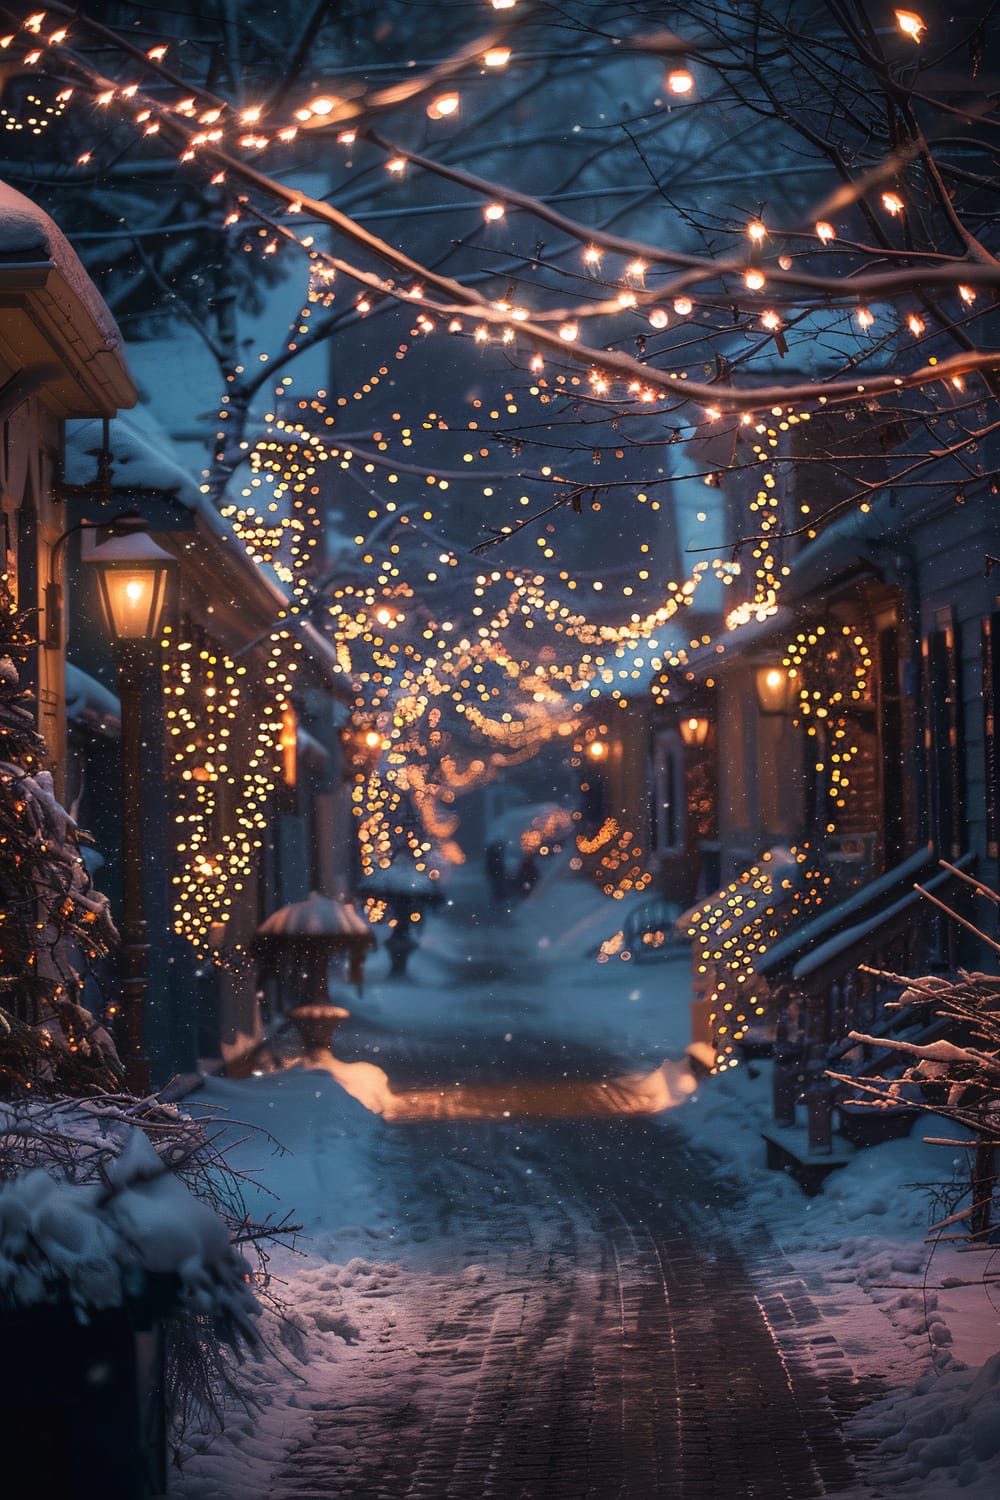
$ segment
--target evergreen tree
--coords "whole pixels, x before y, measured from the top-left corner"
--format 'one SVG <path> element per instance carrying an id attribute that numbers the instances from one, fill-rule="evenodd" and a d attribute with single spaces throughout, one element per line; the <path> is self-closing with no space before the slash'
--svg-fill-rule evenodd
<path id="1" fill-rule="evenodd" d="M 81 1002 L 82 975 L 90 964 L 107 954 L 117 940 L 106 898 L 94 888 L 80 852 L 82 834 L 55 796 L 51 774 L 41 767 L 46 745 L 37 732 L 15 660 L 31 643 L 5 589 L 0 592 L 0 1095 L 16 1095 L 26 1091 L 83 1094 L 117 1089 L 123 1072 L 110 1034 Z"/>

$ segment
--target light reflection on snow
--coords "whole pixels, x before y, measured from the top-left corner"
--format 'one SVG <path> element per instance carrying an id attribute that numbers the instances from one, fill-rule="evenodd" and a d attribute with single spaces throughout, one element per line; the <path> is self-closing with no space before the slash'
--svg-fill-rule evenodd
<path id="1" fill-rule="evenodd" d="M 434 1120 L 585 1119 L 657 1114 L 681 1104 L 696 1089 L 696 1082 L 685 1065 L 666 1060 L 649 1074 L 632 1074 L 606 1080 L 583 1080 L 573 1079 L 455 1084 L 448 1088 L 433 1087 L 394 1092 L 385 1070 L 366 1062 L 343 1063 L 328 1052 L 313 1051 L 304 1066 L 327 1072 L 353 1097 L 371 1112 L 382 1115 L 388 1123 L 405 1124 Z"/>

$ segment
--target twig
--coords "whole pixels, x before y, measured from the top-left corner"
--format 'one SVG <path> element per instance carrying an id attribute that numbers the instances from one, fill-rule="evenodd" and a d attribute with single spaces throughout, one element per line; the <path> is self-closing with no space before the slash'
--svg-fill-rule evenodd
<path id="1" fill-rule="evenodd" d="M 913 888 L 939 908 L 944 913 L 963 926 L 996 952 L 1000 954 L 1000 944 L 991 938 L 974 924 L 941 901 L 919 884 L 915 884 Z"/>

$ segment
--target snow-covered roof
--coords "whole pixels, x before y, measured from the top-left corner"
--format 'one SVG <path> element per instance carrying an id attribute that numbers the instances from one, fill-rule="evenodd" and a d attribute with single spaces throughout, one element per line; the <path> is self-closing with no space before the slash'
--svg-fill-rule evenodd
<path id="1" fill-rule="evenodd" d="M 121 349 L 123 341 L 115 320 L 65 236 L 52 219 L 40 206 L 4 182 L 0 181 L 0 262 L 21 259 L 47 259 L 57 266 L 68 286 L 88 311 L 104 337 L 109 349 Z"/>
<path id="2" fill-rule="evenodd" d="M 4 340 L 17 368 L 45 369 L 55 354 L 58 366 L 54 378 L 46 371 L 45 390 L 63 416 L 108 411 L 135 403 L 136 393 L 127 370 L 122 336 L 112 315 L 65 236 L 41 207 L 6 183 L 0 181 L 0 286 L 14 297 L 4 323 Z"/>
<path id="3" fill-rule="evenodd" d="M 115 737 L 120 733 L 120 705 L 117 696 L 97 680 L 67 660 L 65 667 L 66 712 L 68 721 L 96 732 Z"/>
<path id="4" fill-rule="evenodd" d="M 605 657 L 605 665 L 597 670 L 590 686 L 598 689 L 600 697 L 606 697 L 617 691 L 628 697 L 635 697 L 648 693 L 652 684 L 663 672 L 668 657 L 690 649 L 690 636 L 674 628 L 667 627 L 657 631 L 656 636 L 640 641 L 637 645 Z"/>
<path id="5" fill-rule="evenodd" d="M 250 558 L 226 521 L 174 453 L 169 435 L 156 426 L 155 418 L 143 411 L 136 416 L 113 418 L 109 425 L 109 440 L 113 459 L 112 489 L 124 499 L 141 494 L 160 494 L 175 500 L 194 515 L 225 548 L 228 554 L 251 573 L 273 603 L 275 618 L 287 610 L 290 599 L 271 568 Z M 66 477 L 70 483 L 85 482 L 93 477 L 95 457 L 103 445 L 102 423 L 97 420 L 85 420 L 67 425 L 66 452 Z M 348 684 L 331 642 L 311 623 L 300 621 L 297 629 L 312 656 L 346 692 Z"/>
<path id="6" fill-rule="evenodd" d="M 110 442 L 113 459 L 112 485 L 115 490 L 131 490 L 163 493 L 175 498 L 189 510 L 196 511 L 202 507 L 204 499 L 193 477 L 169 450 L 169 439 L 166 434 L 158 434 L 130 418 L 119 416 L 110 422 Z M 91 419 L 71 423 L 67 426 L 65 469 L 67 482 L 82 483 L 92 478 L 95 458 L 103 446 L 102 422 Z"/>

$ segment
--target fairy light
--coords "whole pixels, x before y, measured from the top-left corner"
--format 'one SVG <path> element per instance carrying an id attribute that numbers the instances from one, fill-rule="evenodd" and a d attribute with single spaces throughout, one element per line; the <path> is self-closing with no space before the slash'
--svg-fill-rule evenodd
<path id="1" fill-rule="evenodd" d="M 691 604 L 703 577 L 730 583 L 740 572 L 718 559 L 696 564 L 689 578 L 666 583 L 648 607 L 627 608 L 615 622 L 599 622 L 570 607 L 578 582 L 565 576 L 561 587 L 537 574 L 504 571 L 480 587 L 474 625 L 447 616 L 443 605 L 405 633 L 411 639 L 394 641 L 394 616 L 376 605 L 386 588 L 404 588 L 397 546 L 367 545 L 362 526 L 357 543 L 361 578 L 336 596 L 336 647 L 344 669 L 358 673 L 359 714 L 377 706 L 378 729 L 366 731 L 367 749 L 379 752 L 380 768 L 364 782 L 355 804 L 370 840 L 366 846 L 378 867 L 398 841 L 403 793 L 419 803 L 423 829 L 445 845 L 451 836 L 441 796 L 455 789 L 451 777 L 490 775 L 492 756 L 529 755 L 571 723 L 570 698 L 624 702 L 630 682 L 640 675 L 631 658 L 644 637 Z M 323 465 L 369 475 L 391 444 L 382 434 L 371 442 L 371 454 L 334 441 L 325 424 L 335 419 L 312 402 L 305 421 L 286 421 L 293 396 L 282 388 L 281 422 L 272 416 L 267 437 L 249 448 L 248 481 L 230 517 L 249 554 L 273 567 L 295 601 L 304 601 L 319 558 L 316 536 L 323 528 L 307 512 Z M 757 427 L 763 476 L 751 508 L 764 540 L 745 567 L 750 597 L 726 617 L 731 629 L 775 611 L 784 571 L 767 536 L 779 531 L 780 512 L 773 471 L 781 435 L 806 416 L 786 408 L 759 422 L 745 414 L 742 425 Z M 463 715 L 487 745 L 482 770 L 455 769 L 435 785 L 431 753 L 441 741 L 441 706 Z M 262 111 L 253 105 L 242 112 L 202 109 L 188 150 L 222 141 L 229 150 L 236 141 L 249 150 L 265 150 L 270 139 L 255 131 Z M 578 845 L 579 858 L 594 859 L 617 893 L 641 887 L 641 846 L 626 827 L 615 827 L 595 850 Z M 540 403 L 556 399 L 580 384 L 602 398 L 614 387 L 633 409 L 662 397 L 640 381 L 628 382 L 586 367 L 571 379 L 539 379 L 531 391 Z M 212 759 L 203 733 L 186 738 L 176 774 L 203 789 L 216 786 L 221 742 L 216 733 Z M 495 314 L 465 335 L 498 348 L 515 340 L 514 324 L 528 318 L 508 291 L 503 322 Z M 510 647 L 513 624 L 523 636 L 536 631 L 570 649 L 556 672 L 543 672 L 536 652 Z M 334 271 L 306 238 L 300 241 L 318 259 L 310 271 L 310 304 L 330 306 Z M 204 846 L 188 859 L 192 880 L 212 882 L 230 861 L 229 853 Z M 290 646 L 286 640 L 266 669 L 275 704 L 287 700 Z M 346 112 L 342 101 L 322 94 L 305 111 L 314 124 Z M 417 476 L 389 467 L 387 484 L 446 486 L 449 478 L 433 473 Z M 647 299 L 633 290 L 612 288 L 602 310 L 634 308 Z M 434 118 L 446 118 L 460 107 L 458 93 L 439 95 L 426 110 Z M 201 106 L 185 100 L 183 106 L 157 102 L 156 111 L 192 118 Z M 511 51 L 500 47 L 480 54 L 484 68 L 506 65 Z M 564 313 L 557 335 L 568 344 L 579 338 L 579 324 Z M 429 312 L 410 311 L 414 332 L 430 333 L 436 325 Z M 642 286 L 646 264 L 636 258 L 618 277 Z M 775 308 L 758 313 L 759 327 L 775 333 L 783 324 Z M 454 564 L 450 558 L 426 573 L 428 594 Z M 764 288 L 764 273 L 753 265 L 743 275 L 749 292 Z M 669 325 L 665 308 L 647 310 L 648 326 L 661 331 Z M 584 264 L 595 272 L 602 265 L 602 251 L 591 245 L 582 251 Z M 274 255 L 281 241 L 262 232 L 256 253 Z M 768 233 L 760 219 L 749 222 L 746 233 L 757 246 Z M 482 207 L 486 222 L 503 220 L 505 209 L 500 201 Z M 691 92 L 693 75 L 677 70 L 669 79 L 686 79 L 683 88 L 667 82 L 672 93 Z M 531 375 L 542 377 L 545 367 L 541 354 L 525 355 Z M 694 312 L 692 299 L 678 296 L 672 305 L 679 318 Z M 903 201 L 896 194 L 881 196 L 886 212 L 903 213 Z M 821 244 L 836 238 L 832 226 L 820 220 L 814 230 Z M 158 123 L 151 108 L 136 112 L 135 124 L 152 128 Z M 135 99 L 136 86 L 108 92 L 107 102 Z M 274 742 L 265 733 L 260 754 L 264 778 Z M 441 326 L 462 334 L 464 324 L 447 309 Z M 503 690 L 476 678 L 476 667 L 503 680 Z M 409 429 L 400 429 L 390 441 L 405 448 L 413 444 Z M 861 329 L 872 327 L 873 315 L 864 307 L 854 313 Z M 665 676 L 683 656 L 665 653 L 659 660 Z M 399 155 L 384 164 L 391 173 L 402 173 L 408 160 Z M 365 294 L 354 305 L 360 314 L 371 311 L 373 296 Z M 370 517 L 378 525 L 390 511 L 378 502 Z M 470 463 L 487 454 L 476 439 L 470 446 Z M 276 712 L 257 708 L 270 734 Z M 916 338 L 925 328 L 913 314 L 906 323 Z M 963 283 L 957 294 L 968 306 L 975 294 Z M 708 301 L 698 315 L 709 322 L 717 310 Z M 539 538 L 544 559 L 555 555 L 545 536 Z M 419 302 L 417 288 L 390 289 Z M 361 398 L 361 382 L 339 404 Z M 422 858 L 424 837 L 407 844 Z M 719 420 L 719 409 L 705 407 L 705 420 Z M 212 669 L 224 674 L 236 669 L 226 660 Z M 338 137 L 346 146 L 356 138 L 352 130 Z M 634 503 L 659 505 L 642 492 Z M 706 478 L 710 485 L 722 483 L 722 471 Z M 268 125 L 272 139 L 281 139 L 280 131 Z M 595 595 L 606 581 L 592 580 Z M 631 582 L 621 592 L 631 597 Z"/>
<path id="2" fill-rule="evenodd" d="M 925 23 L 919 14 L 908 10 L 896 9 L 895 14 L 896 23 L 900 31 L 914 41 L 919 43 L 926 28 Z"/>
<path id="3" fill-rule="evenodd" d="M 709 1001 L 709 1023 L 715 1042 L 715 1072 L 726 1071 L 739 1065 L 739 1045 L 751 1024 L 766 1013 L 768 989 L 757 977 L 757 966 L 769 948 L 786 930 L 821 905 L 831 886 L 829 878 L 823 874 L 808 844 L 789 850 L 789 863 L 779 864 L 770 851 L 726 885 L 721 892 L 693 910 L 686 932 L 692 943 L 692 966 L 697 996 Z"/>
<path id="4" fill-rule="evenodd" d="M 685 96 L 693 91 L 695 83 L 693 75 L 686 69 L 674 69 L 667 75 L 666 84 L 669 91 L 676 96 Z"/>
<path id="5" fill-rule="evenodd" d="M 888 191 L 882 194 L 881 199 L 882 204 L 886 211 L 895 217 L 903 213 L 904 207 L 903 199 L 895 192 Z"/>
<path id="6" fill-rule="evenodd" d="M 460 95 L 456 92 L 448 92 L 438 96 L 428 104 L 426 111 L 429 117 L 435 120 L 447 118 L 457 113 L 460 106 Z"/>

